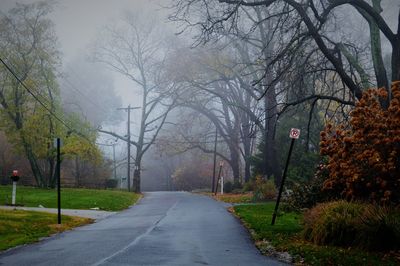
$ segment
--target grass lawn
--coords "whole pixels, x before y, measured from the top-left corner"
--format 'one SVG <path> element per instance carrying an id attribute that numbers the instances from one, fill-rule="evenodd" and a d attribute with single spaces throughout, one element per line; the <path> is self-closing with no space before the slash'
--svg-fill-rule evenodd
<path id="1" fill-rule="evenodd" d="M 0 210 L 0 250 L 4 250 L 19 245 L 35 242 L 44 237 L 73 228 L 74 227 L 86 224 L 92 222 L 92 219 L 78 217 L 62 216 L 62 225 L 57 225 L 57 215 L 39 212 L 15 210 Z"/>
<path id="2" fill-rule="evenodd" d="M 285 213 L 281 212 L 277 217 L 275 225 L 271 227 L 271 220 L 275 202 L 259 204 L 234 206 L 234 212 L 244 223 L 250 230 L 257 245 L 262 252 L 268 254 L 270 250 L 268 246 L 272 245 L 277 251 L 288 251 L 295 259 L 295 263 L 310 265 L 400 265 L 400 254 L 395 252 L 391 253 L 382 253 L 368 252 L 354 248 L 349 249 L 329 246 L 318 246 L 302 240 L 301 235 L 302 228 L 301 223 L 302 215 L 295 213 Z"/>
<path id="3" fill-rule="evenodd" d="M 111 190 L 78 189 L 69 188 L 61 188 L 61 207 L 65 209 L 82 209 L 99 208 L 100 210 L 113 211 L 117 211 L 125 209 L 136 202 L 140 197 L 140 195 L 130 192 Z M 57 191 L 54 189 L 42 189 L 30 187 L 17 186 L 16 201 L 17 204 L 22 204 L 28 207 L 37 207 L 41 205 L 48 208 L 57 208 Z M 0 186 L 0 205 L 7 204 L 6 200 L 8 197 L 8 202 L 11 202 L 12 186 Z"/>

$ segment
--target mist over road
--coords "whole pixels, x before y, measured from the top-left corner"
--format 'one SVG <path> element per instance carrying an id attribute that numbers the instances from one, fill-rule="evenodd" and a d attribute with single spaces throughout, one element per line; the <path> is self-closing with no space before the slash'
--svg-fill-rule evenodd
<path id="1" fill-rule="evenodd" d="M 127 210 L 90 225 L 60 234 L 42 242 L 8 251 L 0 254 L 0 264 L 5 265 L 247 265 L 281 265 L 280 263 L 262 256 L 251 241 L 248 234 L 238 221 L 227 212 L 224 205 L 207 197 L 183 192 L 146 192 L 144 197 L 138 204 Z"/>

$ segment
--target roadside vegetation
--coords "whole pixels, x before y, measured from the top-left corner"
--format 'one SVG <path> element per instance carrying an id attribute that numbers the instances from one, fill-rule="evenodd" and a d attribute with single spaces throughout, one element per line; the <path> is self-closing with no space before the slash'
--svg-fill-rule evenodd
<path id="1" fill-rule="evenodd" d="M 112 190 L 77 189 L 75 188 L 63 188 L 61 191 L 61 207 L 65 209 L 85 209 L 98 208 L 99 210 L 112 211 L 119 211 L 125 209 L 134 204 L 140 198 L 140 194 L 136 194 L 131 192 Z M 29 207 L 35 207 L 42 206 L 48 208 L 57 208 L 57 194 L 55 189 L 44 189 L 31 187 L 17 186 L 17 203 Z M 11 202 L 11 198 L 12 186 L 0 186 L 0 205 L 6 204 Z"/>
<path id="2" fill-rule="evenodd" d="M 365 249 L 354 247 L 344 247 L 328 245 L 318 245 L 304 239 L 304 233 L 305 231 L 303 223 L 304 217 L 302 213 L 296 212 L 288 212 L 280 211 L 277 218 L 275 225 L 271 227 L 271 221 L 275 202 L 258 204 L 233 206 L 233 211 L 244 223 L 249 228 L 257 246 L 264 254 L 281 258 L 283 252 L 288 252 L 291 256 L 290 261 L 297 264 L 314 265 L 399 265 L 400 261 L 400 253 L 395 251 L 389 252 L 367 251 Z"/>
<path id="3" fill-rule="evenodd" d="M 57 214 L 52 214 L 39 212 L 16 210 L 0 210 L 0 250 L 5 250 L 20 245 L 39 241 L 42 238 L 57 233 L 90 223 L 94 220 L 86 218 L 67 216 L 62 216 L 62 225 L 57 225 Z"/>
<path id="4" fill-rule="evenodd" d="M 222 194 L 219 194 L 215 195 L 210 193 L 209 195 L 211 195 L 214 199 L 228 203 L 235 203 L 233 204 L 240 203 L 249 203 L 253 202 L 253 194 L 251 193 L 245 193 L 235 194 L 231 193 L 220 195 Z"/>

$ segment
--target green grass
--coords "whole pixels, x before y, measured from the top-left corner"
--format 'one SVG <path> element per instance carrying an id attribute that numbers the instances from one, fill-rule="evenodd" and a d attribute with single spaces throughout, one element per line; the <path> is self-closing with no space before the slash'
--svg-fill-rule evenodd
<path id="1" fill-rule="evenodd" d="M 57 225 L 57 214 L 52 214 L 39 212 L 15 210 L 0 210 L 0 250 L 4 250 L 19 245 L 35 242 L 41 238 L 79 226 L 92 222 L 92 219 L 78 217 L 62 216 L 62 225 Z"/>
<path id="2" fill-rule="evenodd" d="M 111 190 L 76 189 L 70 188 L 63 188 L 61 191 L 61 207 L 65 209 L 88 209 L 97 207 L 102 210 L 111 211 L 117 211 L 125 209 L 136 202 L 140 197 L 140 195 L 130 192 Z M 18 186 L 17 189 L 16 203 L 29 207 L 37 207 L 41 205 L 48 208 L 57 208 L 57 191 L 54 189 L 42 189 L 31 187 Z M 9 203 L 11 200 L 11 196 L 12 186 L 0 186 L 0 205 L 6 204 L 6 197 Z"/>
<path id="3" fill-rule="evenodd" d="M 279 213 L 275 225 L 271 226 L 271 221 L 275 202 L 270 203 L 247 205 L 239 205 L 234 207 L 234 212 L 244 223 L 250 230 L 255 241 L 260 250 L 265 252 L 267 244 L 262 240 L 266 240 L 274 246 L 277 251 L 287 251 L 294 256 L 296 264 L 301 262 L 307 265 L 400 265 L 400 257 L 398 252 L 386 253 L 382 253 L 368 252 L 354 248 L 348 249 L 330 246 L 318 246 L 303 240 L 301 236 L 302 227 L 301 223 L 302 215 L 297 213 Z"/>

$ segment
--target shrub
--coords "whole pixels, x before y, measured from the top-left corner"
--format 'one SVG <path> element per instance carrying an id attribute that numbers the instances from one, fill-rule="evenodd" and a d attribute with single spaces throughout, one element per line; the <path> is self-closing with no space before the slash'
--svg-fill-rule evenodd
<path id="1" fill-rule="evenodd" d="M 304 224 L 303 237 L 307 240 L 319 245 L 331 245 L 348 247 L 353 246 L 357 246 L 364 249 L 383 250 L 394 249 L 400 247 L 400 213 L 398 209 L 369 204 L 341 201 L 334 201 L 336 202 L 322 203 L 317 205 L 305 213 L 304 218 Z"/>
<path id="2" fill-rule="evenodd" d="M 237 180 L 235 180 L 233 184 L 233 185 L 232 189 L 235 190 L 244 188 L 243 187 L 243 185 Z"/>
<path id="3" fill-rule="evenodd" d="M 387 206 L 380 206 L 374 205 L 368 207 L 360 217 L 361 224 L 360 229 L 360 233 L 357 238 L 360 247 L 371 250 L 387 250 L 395 248 L 400 248 L 400 209 Z"/>
<path id="4" fill-rule="evenodd" d="M 233 185 L 231 181 L 228 181 L 224 183 L 224 192 L 229 193 L 231 193 L 233 189 Z"/>
<path id="5" fill-rule="evenodd" d="M 288 197 L 285 203 L 288 209 L 298 211 L 305 208 L 310 208 L 314 206 L 318 203 L 321 203 L 333 199 L 337 199 L 336 195 L 330 191 L 322 191 L 323 185 L 328 176 L 326 169 L 326 165 L 320 164 L 313 178 L 308 181 L 299 182 L 295 183 L 291 186 L 291 192 Z"/>
<path id="6" fill-rule="evenodd" d="M 246 192 L 253 191 L 254 189 L 254 182 L 251 180 L 247 182 L 243 185 L 242 192 Z"/>
<path id="7" fill-rule="evenodd" d="M 329 177 L 324 184 L 324 190 L 337 191 L 348 199 L 367 200 L 377 204 L 400 203 L 400 122 L 400 81 L 392 84 L 392 97 L 388 108 L 382 107 L 381 102 L 387 100 L 387 93 L 385 89 L 371 89 L 363 93 L 362 99 L 357 103 L 355 109 L 350 113 L 351 118 L 349 124 L 343 124 L 335 126 L 328 125 L 321 134 L 320 151 L 322 155 L 327 155 L 329 159 L 327 165 L 329 172 Z"/>
<path id="8" fill-rule="evenodd" d="M 116 179 L 107 179 L 105 182 L 105 187 L 108 188 L 116 188 L 118 184 L 118 180 Z"/>
<path id="9" fill-rule="evenodd" d="M 266 180 L 260 176 L 257 176 L 256 178 L 254 190 L 253 199 L 255 201 L 260 201 L 264 200 L 273 199 L 276 197 L 277 191 L 272 177 L 270 180 Z"/>
<path id="10" fill-rule="evenodd" d="M 357 230 L 357 225 L 354 218 L 360 216 L 364 209 L 365 205 L 343 201 L 337 201 L 333 202 L 323 203 L 317 205 L 313 208 L 305 213 L 304 218 L 304 229 L 303 234 L 304 238 L 318 245 L 325 245 L 330 244 L 340 246 L 349 246 L 353 245 Z"/>

